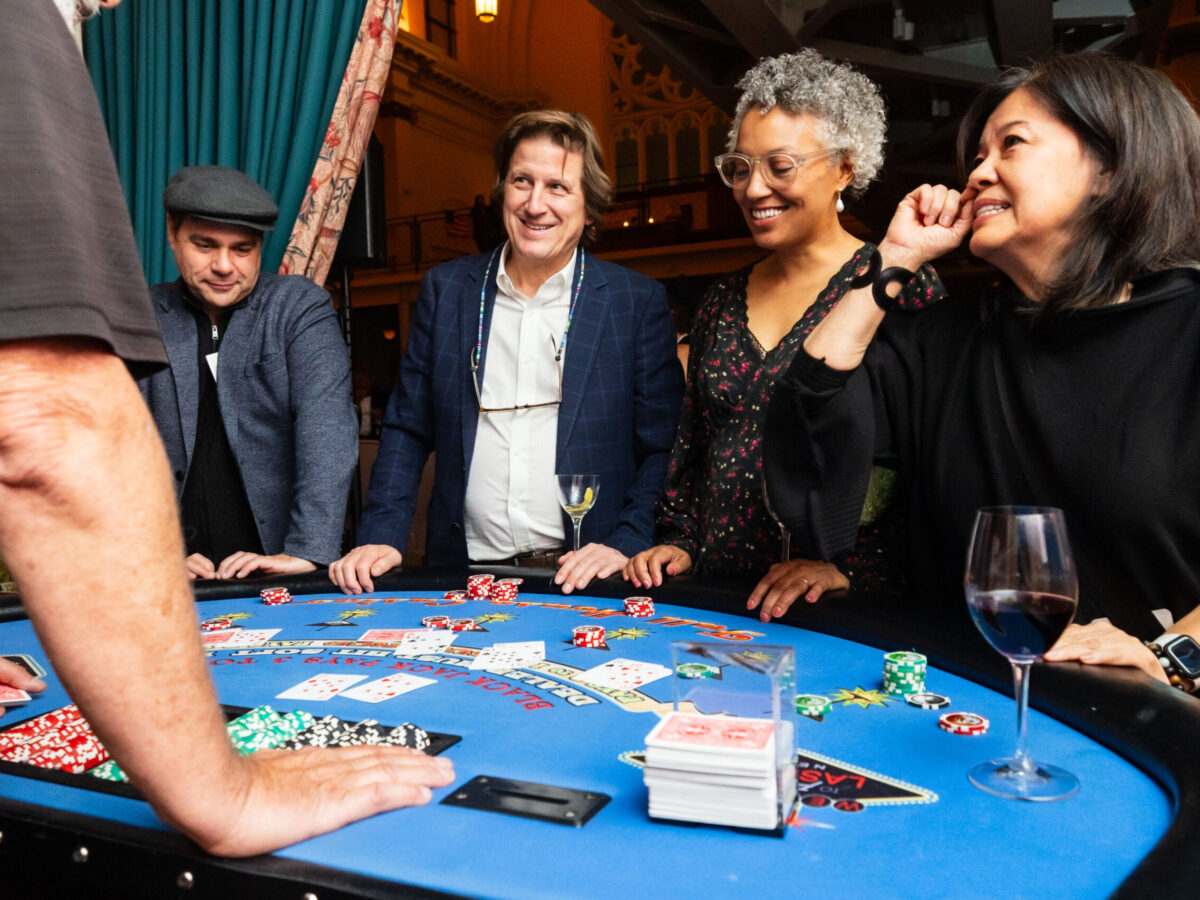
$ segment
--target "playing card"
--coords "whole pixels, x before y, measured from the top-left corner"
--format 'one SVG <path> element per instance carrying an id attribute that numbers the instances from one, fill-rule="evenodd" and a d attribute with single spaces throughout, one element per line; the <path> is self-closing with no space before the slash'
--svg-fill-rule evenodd
<path id="1" fill-rule="evenodd" d="M 349 688 L 340 695 L 345 698 L 373 703 L 380 702 L 418 689 L 434 683 L 434 679 L 424 678 L 403 673 L 399 673 Z"/>
<path id="2" fill-rule="evenodd" d="M 7 707 L 19 705 L 31 701 L 31 696 L 27 692 L 12 687 L 8 685 L 0 685 L 0 707 Z"/>
<path id="3" fill-rule="evenodd" d="M 335 696 L 348 687 L 366 679 L 367 675 L 361 675 L 322 673 L 298 684 L 276 696 L 276 699 L 319 701 L 327 700 Z"/>
<path id="4" fill-rule="evenodd" d="M 696 749 L 712 749 L 758 753 L 768 747 L 774 732 L 774 723 L 770 720 L 739 717 L 693 715 L 675 712 L 666 717 L 646 736 L 647 747 L 680 747 Z"/>
<path id="5" fill-rule="evenodd" d="M 407 635 L 417 632 L 423 631 L 423 629 L 393 629 L 378 628 L 366 630 L 358 639 L 359 641 L 378 642 L 401 641 Z"/>
<path id="6" fill-rule="evenodd" d="M 223 649 L 256 647 L 264 644 L 282 629 L 231 629 L 202 633 L 203 646 L 207 649 Z"/>
<path id="7" fill-rule="evenodd" d="M 425 653 L 435 653 L 443 651 L 455 640 L 459 633 L 441 629 L 420 629 L 407 632 L 401 639 L 394 652 L 394 656 L 414 656 Z"/>
<path id="8" fill-rule="evenodd" d="M 43 677 L 46 673 L 45 669 L 35 660 L 27 654 L 5 654 L 0 657 L 15 664 L 23 669 L 29 674 L 35 677 Z"/>
<path id="9" fill-rule="evenodd" d="M 671 672 L 668 667 L 653 663 L 618 658 L 594 667 L 578 675 L 575 680 L 593 685 L 631 690 L 668 676 Z"/>
<path id="10" fill-rule="evenodd" d="M 472 662 L 469 668 L 493 671 L 516 668 L 526 668 L 546 658 L 544 641 L 517 642 L 497 643 L 487 648 L 483 648 Z"/>

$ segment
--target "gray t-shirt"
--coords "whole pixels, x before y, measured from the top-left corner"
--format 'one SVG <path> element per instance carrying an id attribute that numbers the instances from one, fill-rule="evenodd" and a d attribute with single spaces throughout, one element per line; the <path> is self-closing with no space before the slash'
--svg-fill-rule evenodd
<path id="1" fill-rule="evenodd" d="M 107 134 L 90 78 L 61 16 L 50 0 L 0 0 L 0 187 L 0 341 L 55 336 L 97 338 L 141 374 L 166 362 Z"/>

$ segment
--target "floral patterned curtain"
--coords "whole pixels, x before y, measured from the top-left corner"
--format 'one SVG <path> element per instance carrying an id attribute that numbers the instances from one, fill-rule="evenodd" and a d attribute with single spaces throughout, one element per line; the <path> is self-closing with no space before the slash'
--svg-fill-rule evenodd
<path id="1" fill-rule="evenodd" d="M 386 83 L 395 44 L 400 0 L 369 0 L 359 30 L 321 149 L 279 269 L 280 274 L 301 274 L 321 286 L 324 282 L 340 237 L 352 194 Z"/>

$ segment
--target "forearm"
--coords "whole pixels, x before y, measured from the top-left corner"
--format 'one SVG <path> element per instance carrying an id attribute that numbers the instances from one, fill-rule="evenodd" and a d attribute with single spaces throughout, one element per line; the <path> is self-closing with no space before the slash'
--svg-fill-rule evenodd
<path id="1" fill-rule="evenodd" d="M 203 842 L 218 837 L 247 782 L 226 737 L 200 647 L 193 604 L 182 567 L 183 553 L 167 462 L 147 409 L 120 361 L 104 351 L 64 342 L 21 342 L 0 347 L 0 546 L 20 580 L 27 612 L 61 680 L 103 742 L 164 819 Z"/>

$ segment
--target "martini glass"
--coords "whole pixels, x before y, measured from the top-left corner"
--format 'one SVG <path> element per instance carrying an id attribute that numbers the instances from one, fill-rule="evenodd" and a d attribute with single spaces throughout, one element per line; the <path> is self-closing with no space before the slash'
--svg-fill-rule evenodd
<path id="1" fill-rule="evenodd" d="M 1046 507 L 991 507 L 978 510 L 967 562 L 965 586 L 969 612 L 981 634 L 1012 665 L 1017 711 L 1017 744 L 1014 756 L 981 763 L 968 773 L 969 780 L 981 789 L 1003 797 L 1044 801 L 1064 799 L 1078 792 L 1079 780 L 1067 770 L 1032 760 L 1026 752 L 1026 728 L 1029 674 L 1033 662 L 1057 641 L 1074 616 L 1078 594 L 1077 577 L 1062 510 Z"/>
<path id="2" fill-rule="evenodd" d="M 574 530 L 574 551 L 578 552 L 580 548 L 580 536 L 581 522 L 596 500 L 599 488 L 599 474 L 561 474 L 557 476 L 558 497 L 560 505 L 572 521 Z"/>

